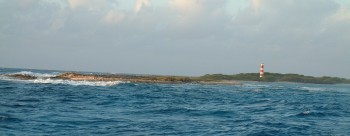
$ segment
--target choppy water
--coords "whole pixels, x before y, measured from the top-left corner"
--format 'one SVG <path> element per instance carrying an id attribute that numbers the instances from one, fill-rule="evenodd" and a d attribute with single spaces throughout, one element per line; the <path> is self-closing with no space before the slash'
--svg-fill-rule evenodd
<path id="1" fill-rule="evenodd" d="M 327 85 L 280 83 L 267 83 L 247 82 L 242 85 L 207 85 L 185 84 L 141 84 L 117 82 L 79 82 L 60 80 L 38 80 L 22 81 L 0 76 L 0 135 L 338 135 L 350 135 L 350 85 Z M 0 73 L 23 73 L 46 77 L 57 75 L 62 72 L 54 71 L 49 71 L 14 69 L 0 69 Z"/>

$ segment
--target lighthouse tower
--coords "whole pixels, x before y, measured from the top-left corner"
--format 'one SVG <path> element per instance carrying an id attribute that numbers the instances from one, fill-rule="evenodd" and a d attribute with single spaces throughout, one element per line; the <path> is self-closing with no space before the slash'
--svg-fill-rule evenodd
<path id="1" fill-rule="evenodd" d="M 263 78 L 264 76 L 264 63 L 261 63 L 260 66 L 260 78 Z"/>

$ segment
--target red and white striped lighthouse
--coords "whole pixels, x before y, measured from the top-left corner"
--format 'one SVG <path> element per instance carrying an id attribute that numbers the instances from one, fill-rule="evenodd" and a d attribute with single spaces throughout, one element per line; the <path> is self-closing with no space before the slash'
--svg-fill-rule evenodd
<path id="1" fill-rule="evenodd" d="M 261 63 L 260 68 L 260 78 L 264 77 L 264 63 Z"/>

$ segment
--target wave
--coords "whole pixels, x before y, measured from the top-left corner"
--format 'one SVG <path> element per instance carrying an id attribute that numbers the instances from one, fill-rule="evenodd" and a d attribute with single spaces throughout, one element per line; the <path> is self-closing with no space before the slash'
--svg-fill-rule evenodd
<path id="1" fill-rule="evenodd" d="M 49 84 L 64 84 L 76 86 L 82 85 L 91 86 L 111 86 L 116 85 L 122 83 L 126 83 L 123 81 L 78 81 L 70 80 L 56 79 L 52 79 L 52 77 L 54 77 L 60 74 L 59 72 L 47 73 L 37 73 L 29 71 L 20 71 L 22 72 L 10 73 L 7 74 L 24 74 L 33 76 L 37 77 L 37 79 L 29 80 L 24 80 L 11 78 L 6 76 L 1 76 L 0 74 L 0 80 L 15 81 L 30 83 Z"/>
<path id="2" fill-rule="evenodd" d="M 37 73 L 29 71 L 19 71 L 21 72 L 9 73 L 12 74 L 21 74 L 34 76 L 40 78 L 47 78 L 54 77 L 60 74 L 59 72 L 45 73 Z"/>
<path id="3" fill-rule="evenodd" d="M 57 79 L 53 79 L 47 78 L 49 79 L 38 79 L 32 80 L 33 83 L 37 83 L 50 84 L 65 84 L 77 86 L 81 85 L 94 86 L 111 86 L 116 85 L 121 83 L 125 83 L 122 81 L 81 81 L 65 80 Z"/>
<path id="4" fill-rule="evenodd" d="M 243 85 L 243 87 L 252 88 L 267 88 L 272 86 L 270 85 L 256 84 L 253 84 L 247 83 Z"/>
<path id="5" fill-rule="evenodd" d="M 270 85 L 255 84 L 251 84 L 247 83 L 249 84 L 244 84 L 241 86 L 243 90 L 256 92 L 260 92 L 267 88 L 269 88 L 272 86 Z"/>
<path id="6" fill-rule="evenodd" d="M 327 91 L 327 89 L 325 88 L 311 87 L 302 87 L 299 89 L 312 92 L 321 91 Z"/>

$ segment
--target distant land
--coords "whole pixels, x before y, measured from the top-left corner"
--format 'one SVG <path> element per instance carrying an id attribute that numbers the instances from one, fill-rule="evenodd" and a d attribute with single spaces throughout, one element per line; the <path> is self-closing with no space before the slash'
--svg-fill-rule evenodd
<path id="1" fill-rule="evenodd" d="M 330 77 L 326 76 L 320 77 L 307 76 L 298 74 L 287 74 L 273 73 L 265 72 L 265 76 L 263 78 L 259 78 L 259 73 L 243 73 L 230 75 L 220 74 L 207 74 L 203 76 L 196 77 L 186 76 L 175 76 L 153 75 L 144 75 L 122 74 L 109 74 L 91 73 L 87 74 L 83 72 L 65 72 L 54 77 L 48 77 L 54 79 L 58 79 L 80 81 L 123 81 L 128 82 L 151 83 L 187 83 L 210 84 L 224 84 L 239 85 L 241 81 L 249 81 L 272 82 L 289 82 L 302 83 L 325 84 L 350 84 L 350 79 L 335 77 Z M 23 74 L 2 74 L 8 77 L 15 78 L 23 80 L 32 80 L 43 77 L 37 77 L 33 75 Z"/>
<path id="2" fill-rule="evenodd" d="M 273 73 L 265 72 L 263 78 L 259 78 L 259 73 L 242 73 L 233 75 L 215 74 L 208 74 L 200 77 L 200 79 L 215 80 L 231 80 L 248 81 L 252 81 L 271 82 L 290 82 L 303 83 L 324 84 L 350 84 L 350 79 L 335 77 L 331 77 L 327 76 L 319 77 L 308 76 L 297 74 L 287 74 Z"/>
<path id="3" fill-rule="evenodd" d="M 202 79 L 199 77 L 176 76 L 172 76 L 152 75 L 143 75 L 121 74 L 94 74 L 90 73 L 90 74 L 75 72 L 67 72 L 51 77 L 39 77 L 34 75 L 17 73 L 11 74 L 3 74 L 3 76 L 6 76 L 12 78 L 23 80 L 47 79 L 58 80 L 62 80 L 83 81 L 93 81 L 91 82 L 100 81 L 119 81 L 137 83 L 150 83 L 171 84 L 191 83 L 202 84 L 221 84 L 238 85 L 242 84 L 240 82 L 233 80 L 218 80 L 206 79 Z"/>

